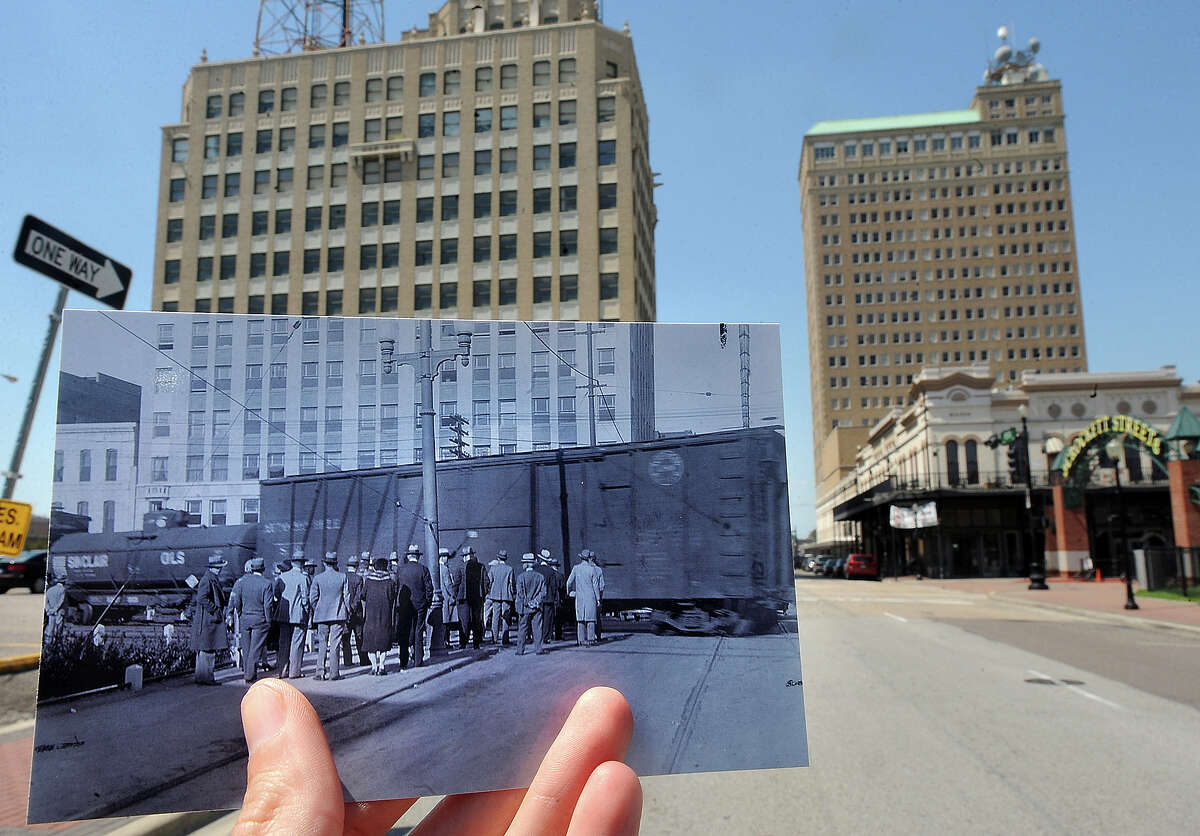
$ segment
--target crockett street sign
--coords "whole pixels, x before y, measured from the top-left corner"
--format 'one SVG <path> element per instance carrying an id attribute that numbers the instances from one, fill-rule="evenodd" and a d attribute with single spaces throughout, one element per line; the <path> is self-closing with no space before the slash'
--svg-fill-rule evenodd
<path id="1" fill-rule="evenodd" d="M 44 274 L 66 286 L 117 309 L 123 309 L 132 274 L 131 269 L 34 216 L 26 215 L 14 250 L 14 259 L 19 263 Z"/>

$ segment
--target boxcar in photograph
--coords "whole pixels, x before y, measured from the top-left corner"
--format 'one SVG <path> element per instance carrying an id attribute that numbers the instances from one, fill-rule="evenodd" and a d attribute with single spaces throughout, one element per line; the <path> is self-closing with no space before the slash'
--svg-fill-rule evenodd
<path id="1" fill-rule="evenodd" d="M 604 570 L 606 612 L 650 609 L 656 626 L 682 631 L 746 632 L 768 628 L 793 596 L 784 441 L 781 428 L 754 428 L 642 442 L 501 455 L 438 462 L 439 545 L 456 550 L 470 544 L 485 565 L 500 548 L 509 551 L 509 563 L 519 571 L 521 553 L 549 549 L 560 569 L 568 573 L 580 549 L 594 549 Z M 401 466 L 270 479 L 262 483 L 258 550 L 269 563 L 286 556 L 320 557 L 335 552 L 342 567 L 352 553 L 362 557 L 402 555 L 409 543 L 424 545 L 421 465 Z"/>

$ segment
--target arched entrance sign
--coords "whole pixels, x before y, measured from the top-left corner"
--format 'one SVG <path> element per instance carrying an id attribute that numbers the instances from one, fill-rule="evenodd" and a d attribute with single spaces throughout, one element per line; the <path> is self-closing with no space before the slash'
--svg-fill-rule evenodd
<path id="1" fill-rule="evenodd" d="M 1126 415 L 1098 416 L 1070 444 L 1061 451 L 1052 464 L 1052 470 L 1060 473 L 1067 484 L 1074 484 L 1079 480 L 1086 481 L 1089 468 L 1077 466 L 1087 460 L 1086 452 L 1093 447 L 1103 447 L 1112 436 L 1124 436 L 1127 440 L 1131 439 L 1147 450 L 1154 466 L 1165 476 L 1167 472 L 1164 439 L 1156 429 L 1141 419 Z"/>

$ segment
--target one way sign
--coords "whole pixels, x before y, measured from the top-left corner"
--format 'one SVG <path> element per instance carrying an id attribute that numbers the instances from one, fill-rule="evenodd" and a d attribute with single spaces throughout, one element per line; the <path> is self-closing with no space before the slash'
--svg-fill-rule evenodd
<path id="1" fill-rule="evenodd" d="M 40 272 L 71 288 L 117 309 L 123 309 L 132 274 L 130 268 L 95 250 L 62 231 L 31 215 L 26 214 L 14 252 L 14 258 L 17 262 Z"/>

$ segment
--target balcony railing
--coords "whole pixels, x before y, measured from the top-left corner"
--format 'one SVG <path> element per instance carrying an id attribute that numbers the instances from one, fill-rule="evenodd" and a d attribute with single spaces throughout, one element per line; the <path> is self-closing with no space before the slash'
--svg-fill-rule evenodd
<path id="1" fill-rule="evenodd" d="M 398 157 L 405 162 L 411 161 L 414 157 L 414 140 L 402 137 L 372 142 L 354 144 L 350 146 L 349 153 L 351 158 L 357 166 L 361 167 L 362 160 L 369 159 Z"/>

